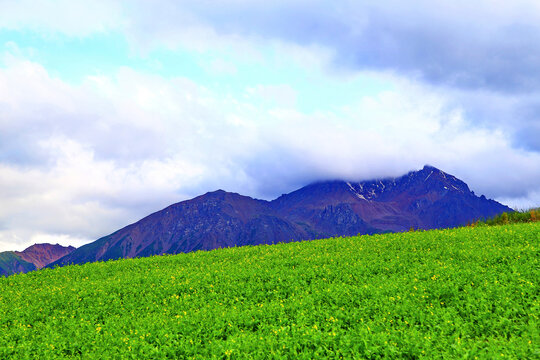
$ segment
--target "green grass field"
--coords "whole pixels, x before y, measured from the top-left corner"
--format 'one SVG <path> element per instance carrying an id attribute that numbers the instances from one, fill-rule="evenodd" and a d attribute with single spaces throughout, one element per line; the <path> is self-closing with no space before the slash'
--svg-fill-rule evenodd
<path id="1" fill-rule="evenodd" d="M 0 359 L 37 359 L 77 357 L 88 359 L 160 359 L 165 358 L 230 359 L 297 359 L 347 358 L 364 359 L 531 359 L 540 357 L 539 315 L 540 223 L 508 225 L 329 239 L 308 242 L 224 249 L 205 252 L 98 263 L 32 272 L 0 279 Z"/>

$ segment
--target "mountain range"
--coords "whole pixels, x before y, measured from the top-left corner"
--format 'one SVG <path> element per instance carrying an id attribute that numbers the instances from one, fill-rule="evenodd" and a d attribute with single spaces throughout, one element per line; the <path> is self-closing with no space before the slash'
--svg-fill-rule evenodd
<path id="1" fill-rule="evenodd" d="M 238 194 L 219 190 L 171 205 L 115 232 L 71 252 L 46 266 L 51 267 L 121 258 L 130 258 L 164 254 L 173 254 L 227 247 L 307 240 L 330 237 L 405 231 L 412 229 L 428 229 L 453 227 L 513 210 L 493 200 L 476 196 L 463 181 L 434 167 L 426 165 L 423 169 L 399 177 L 357 182 L 337 180 L 314 183 L 270 201 L 260 200 Z"/>

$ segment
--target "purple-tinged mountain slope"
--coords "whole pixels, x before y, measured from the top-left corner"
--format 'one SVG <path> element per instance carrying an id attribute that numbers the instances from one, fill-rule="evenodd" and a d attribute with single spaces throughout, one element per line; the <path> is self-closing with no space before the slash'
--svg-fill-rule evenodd
<path id="1" fill-rule="evenodd" d="M 298 226 L 274 214 L 268 202 L 219 190 L 192 199 L 172 205 L 114 233 L 82 247 L 75 253 L 61 259 L 57 264 L 80 263 L 102 260 L 147 256 L 166 253 L 171 254 L 201 250 L 210 250 L 216 248 L 279 242 L 284 241 L 299 240 L 307 237 L 305 232 Z"/>
<path id="2" fill-rule="evenodd" d="M 56 244 L 36 244 L 29 247 L 22 252 L 14 251 L 8 251 L 0 253 L 0 276 L 6 276 L 18 273 L 24 273 L 42 268 L 68 254 L 75 250 L 73 246 L 66 247 Z"/>
<path id="3" fill-rule="evenodd" d="M 27 248 L 21 252 L 14 252 L 24 260 L 35 265 L 39 269 L 49 264 L 70 253 L 76 249 L 72 246 L 65 247 L 58 244 L 53 244 L 43 243 L 41 244 L 35 244 Z"/>
<path id="4" fill-rule="evenodd" d="M 420 229 L 442 228 L 463 225 L 470 221 L 493 216 L 511 209 L 495 201 L 487 199 L 483 196 L 477 197 L 464 182 L 431 166 L 425 166 L 422 170 L 409 173 L 401 177 L 359 182 L 332 181 L 312 184 L 291 193 L 282 196 L 272 202 L 272 206 L 276 211 L 294 222 L 308 221 L 316 226 L 320 223 L 318 219 L 320 212 L 332 208 L 351 209 L 369 228 L 381 231 L 404 231 L 411 228 Z"/>
<path id="5" fill-rule="evenodd" d="M 120 258 L 129 258 L 162 254 L 172 254 L 225 247 L 305 240 L 335 236 L 343 236 L 392 231 L 405 231 L 411 228 L 420 229 L 444 228 L 462 225 L 480 218 L 487 218 L 511 209 L 495 201 L 476 196 L 464 182 L 431 166 L 425 166 L 422 170 L 409 173 L 403 177 L 359 182 L 333 181 L 314 183 L 269 202 L 219 190 L 168 207 L 92 243 L 81 247 L 49 266 L 62 265 Z"/>

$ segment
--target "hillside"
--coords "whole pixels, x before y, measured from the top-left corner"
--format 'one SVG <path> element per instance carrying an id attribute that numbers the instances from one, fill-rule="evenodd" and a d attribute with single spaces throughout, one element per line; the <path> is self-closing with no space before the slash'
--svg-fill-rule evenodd
<path id="1" fill-rule="evenodd" d="M 406 231 L 411 228 L 420 229 L 447 228 L 466 224 L 480 218 L 485 218 L 513 210 L 483 196 L 477 197 L 462 180 L 433 167 L 427 166 L 420 170 L 411 172 L 399 178 L 383 179 L 353 183 L 339 180 L 314 183 L 289 194 L 285 194 L 272 201 L 264 201 L 220 190 L 169 206 L 90 244 L 84 246 L 48 266 L 50 267 L 121 258 L 130 258 L 164 254 L 173 254 L 227 247 L 307 240 L 336 236 L 345 236 L 400 231 Z"/>
<path id="2" fill-rule="evenodd" d="M 90 359 L 117 358 L 153 359 L 158 358 L 234 359 L 262 358 L 368 358 L 449 359 L 466 357 L 483 359 L 506 358 L 517 359 L 536 358 L 540 350 L 538 297 L 540 223 L 412 232 L 320 240 L 264 246 L 251 246 L 185 254 L 103 262 L 45 270 L 0 279 L 0 359 L 83 357 Z"/>

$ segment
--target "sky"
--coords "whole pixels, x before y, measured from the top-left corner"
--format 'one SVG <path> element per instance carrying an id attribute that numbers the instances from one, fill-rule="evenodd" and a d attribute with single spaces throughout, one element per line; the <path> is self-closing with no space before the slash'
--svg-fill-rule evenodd
<path id="1" fill-rule="evenodd" d="M 360 180 L 402 175 L 430 164 L 463 180 L 476 192 L 518 209 L 540 206 L 540 3 L 536 0 L 436 0 L 323 1 L 319 0 L 201 0 L 193 1 L 171 0 L 43 0 L 0 0 L 0 251 L 21 250 L 32 244 L 46 242 L 78 246 L 91 242 L 168 205 L 219 189 L 269 200 L 315 181 L 331 179 Z"/>

